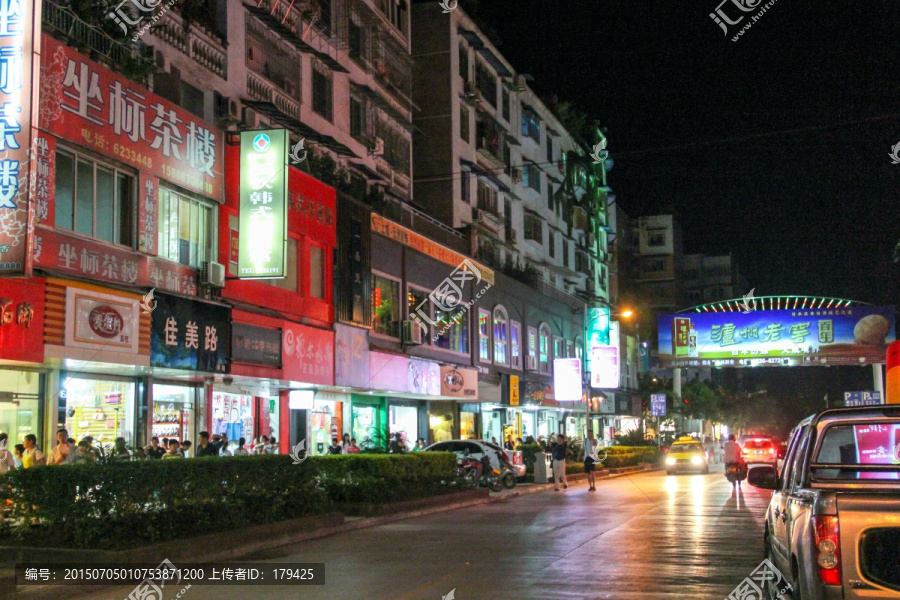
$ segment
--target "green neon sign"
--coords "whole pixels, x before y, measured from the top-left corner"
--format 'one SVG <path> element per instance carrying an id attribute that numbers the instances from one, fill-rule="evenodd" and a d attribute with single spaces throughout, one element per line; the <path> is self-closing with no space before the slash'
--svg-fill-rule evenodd
<path id="1" fill-rule="evenodd" d="M 243 279 L 285 278 L 287 255 L 287 217 L 288 179 L 287 174 L 288 136 L 286 130 L 242 131 L 241 136 L 240 191 L 240 236 L 238 258 L 238 278 Z"/>

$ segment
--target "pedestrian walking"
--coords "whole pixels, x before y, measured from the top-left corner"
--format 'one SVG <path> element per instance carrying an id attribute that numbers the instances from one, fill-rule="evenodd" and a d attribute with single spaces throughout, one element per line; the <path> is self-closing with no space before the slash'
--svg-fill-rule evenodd
<path id="1" fill-rule="evenodd" d="M 552 465 L 554 476 L 555 491 L 560 491 L 559 485 L 561 481 L 563 485 L 563 489 L 567 489 L 566 464 L 566 460 L 567 444 L 563 435 L 559 433 L 551 445 L 551 451 L 553 460 Z"/>
<path id="2" fill-rule="evenodd" d="M 211 442 L 209 432 L 205 431 L 201 431 L 198 436 L 198 446 L 196 450 L 196 457 L 219 456 L 221 449 L 224 444 L 221 440 Z"/>
<path id="3" fill-rule="evenodd" d="M 246 440 L 243 437 L 238 440 L 238 446 L 234 452 L 234 456 L 247 456 L 251 454 L 245 447 Z"/>
<path id="4" fill-rule="evenodd" d="M 332 437 L 332 444 L 328 448 L 328 455 L 338 455 L 342 454 L 342 449 L 340 445 L 337 437 Z"/>
<path id="5" fill-rule="evenodd" d="M 160 446 L 159 439 L 155 437 L 151 437 L 148 445 L 145 449 L 146 456 L 150 459 L 161 459 L 164 454 L 166 453 L 166 449 Z"/>
<path id="6" fill-rule="evenodd" d="M 74 458 L 74 447 L 69 444 L 68 431 L 64 428 L 60 428 L 57 432 L 57 445 L 51 451 L 47 461 L 47 465 L 57 465 L 71 462 Z"/>
<path id="7" fill-rule="evenodd" d="M 27 434 L 24 438 L 24 449 L 22 461 L 23 463 L 23 468 L 30 468 L 35 466 L 42 465 L 47 461 L 44 455 L 37 446 L 37 437 L 33 434 Z"/>
<path id="8" fill-rule="evenodd" d="M 11 470 L 17 469 L 15 454 L 7 450 L 8 437 L 7 433 L 0 433 L 0 474 L 4 474 Z"/>
<path id="9" fill-rule="evenodd" d="M 592 492 L 596 491 L 595 484 L 595 472 L 596 464 L 600 462 L 597 453 L 597 447 L 598 443 L 593 434 L 593 430 L 588 430 L 586 439 L 584 445 L 584 470 L 587 475 L 589 484 L 589 491 Z"/>
<path id="10" fill-rule="evenodd" d="M 348 454 L 348 449 L 350 445 L 351 439 L 349 433 L 344 433 L 343 438 L 341 443 L 342 449 L 342 454 Z"/>

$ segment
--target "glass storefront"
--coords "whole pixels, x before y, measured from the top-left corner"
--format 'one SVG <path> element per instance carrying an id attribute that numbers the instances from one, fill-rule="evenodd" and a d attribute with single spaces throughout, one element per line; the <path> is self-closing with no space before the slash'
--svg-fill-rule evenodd
<path id="1" fill-rule="evenodd" d="M 538 437 L 546 438 L 551 435 L 555 435 L 560 432 L 559 423 L 559 416 L 557 410 L 540 410 L 538 412 L 537 425 Z"/>
<path id="2" fill-rule="evenodd" d="M 212 423 L 210 435 L 226 435 L 229 441 L 229 450 L 234 451 L 239 438 L 244 437 L 249 445 L 254 436 L 253 396 L 220 392 L 214 392 L 212 398 Z"/>
<path id="3" fill-rule="evenodd" d="M 472 439 L 476 437 L 476 413 L 472 412 L 460 411 L 460 439 Z"/>
<path id="4" fill-rule="evenodd" d="M 377 415 L 378 409 L 376 405 L 363 404 L 352 402 L 351 415 L 352 422 L 351 431 L 351 437 L 357 440 L 357 444 L 364 449 L 374 446 L 376 441 L 376 433 L 378 429 Z"/>
<path id="5" fill-rule="evenodd" d="M 435 443 L 454 439 L 453 435 L 455 415 L 455 403 L 451 402 L 431 402 L 429 414 L 429 442 Z"/>
<path id="6" fill-rule="evenodd" d="M 76 377 L 61 374 L 62 385 L 60 403 L 65 403 L 65 426 L 71 437 L 79 441 L 87 436 L 93 436 L 95 446 L 101 444 L 109 451 L 117 437 L 123 437 L 128 445 L 133 445 L 135 441 L 134 430 L 136 407 L 136 386 L 135 381 L 124 379 Z"/>
<path id="7" fill-rule="evenodd" d="M 583 438 L 585 434 L 585 415 L 583 414 L 577 415 L 570 413 L 566 416 L 565 423 L 565 435 L 568 437 Z"/>
<path id="8" fill-rule="evenodd" d="M 159 438 L 177 439 L 181 442 L 186 440 L 195 441 L 196 435 L 196 423 L 195 408 L 200 388 L 154 383 L 151 388 L 153 409 L 152 413 L 151 436 Z"/>
<path id="9" fill-rule="evenodd" d="M 394 434 L 400 433 L 402 441 L 406 444 L 406 450 L 412 450 L 418 437 L 418 408 L 413 406 L 389 405 L 389 425 L 390 433 L 393 439 Z"/>
<path id="10" fill-rule="evenodd" d="M 332 438 L 337 437 L 340 443 L 342 436 L 338 414 L 337 402 L 315 399 L 313 409 L 309 414 L 309 423 L 310 435 L 312 442 L 308 446 L 309 451 L 314 455 L 320 455 L 327 454 L 327 450 L 331 443 Z"/>
<path id="11" fill-rule="evenodd" d="M 482 428 L 483 432 L 482 439 L 489 441 L 495 440 L 501 444 L 503 439 L 503 429 L 502 425 L 505 409 L 501 408 L 489 408 L 484 406 L 482 416 Z"/>
<path id="12" fill-rule="evenodd" d="M 536 424 L 537 420 L 537 416 L 535 411 L 523 410 L 521 413 L 521 433 L 520 437 L 525 440 L 530 436 L 536 439 L 538 437 Z"/>
<path id="13" fill-rule="evenodd" d="M 268 422 L 269 432 L 261 431 L 259 435 L 268 435 L 270 438 L 274 436 L 277 440 L 281 440 L 280 429 L 279 401 L 278 397 L 271 397 L 264 400 L 262 405 L 267 408 L 268 414 Z M 248 445 L 251 442 L 250 438 L 247 438 Z"/>
<path id="14" fill-rule="evenodd" d="M 8 448 L 12 448 L 16 443 L 21 443 L 25 435 L 32 434 L 36 435 L 41 443 L 40 415 L 41 374 L 36 372 L 8 370 L 0 370 L 0 431 L 9 434 Z M 50 448 L 42 448 L 46 453 Z"/>

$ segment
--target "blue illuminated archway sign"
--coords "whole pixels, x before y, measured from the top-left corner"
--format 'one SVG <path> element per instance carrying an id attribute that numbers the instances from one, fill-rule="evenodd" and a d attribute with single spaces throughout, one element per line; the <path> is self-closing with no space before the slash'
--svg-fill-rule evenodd
<path id="1" fill-rule="evenodd" d="M 288 179 L 287 165 L 288 151 L 288 136 L 286 130 L 245 131 L 241 133 L 240 190 L 240 224 L 238 260 L 238 279 L 268 279 L 285 277 L 287 264 L 287 219 Z"/>

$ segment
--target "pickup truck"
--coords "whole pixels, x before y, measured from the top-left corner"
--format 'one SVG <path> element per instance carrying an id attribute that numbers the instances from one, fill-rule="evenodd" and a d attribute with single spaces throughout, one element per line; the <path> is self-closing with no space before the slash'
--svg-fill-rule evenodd
<path id="1" fill-rule="evenodd" d="M 900 404 L 826 410 L 802 421 L 791 434 L 785 461 L 780 472 L 770 466 L 751 467 L 748 479 L 750 485 L 774 491 L 766 513 L 764 541 L 766 557 L 790 585 L 790 592 L 779 594 L 774 581 L 767 582 L 768 599 L 813 600 L 900 599 Z M 779 588 L 787 589 L 778 577 Z"/>

